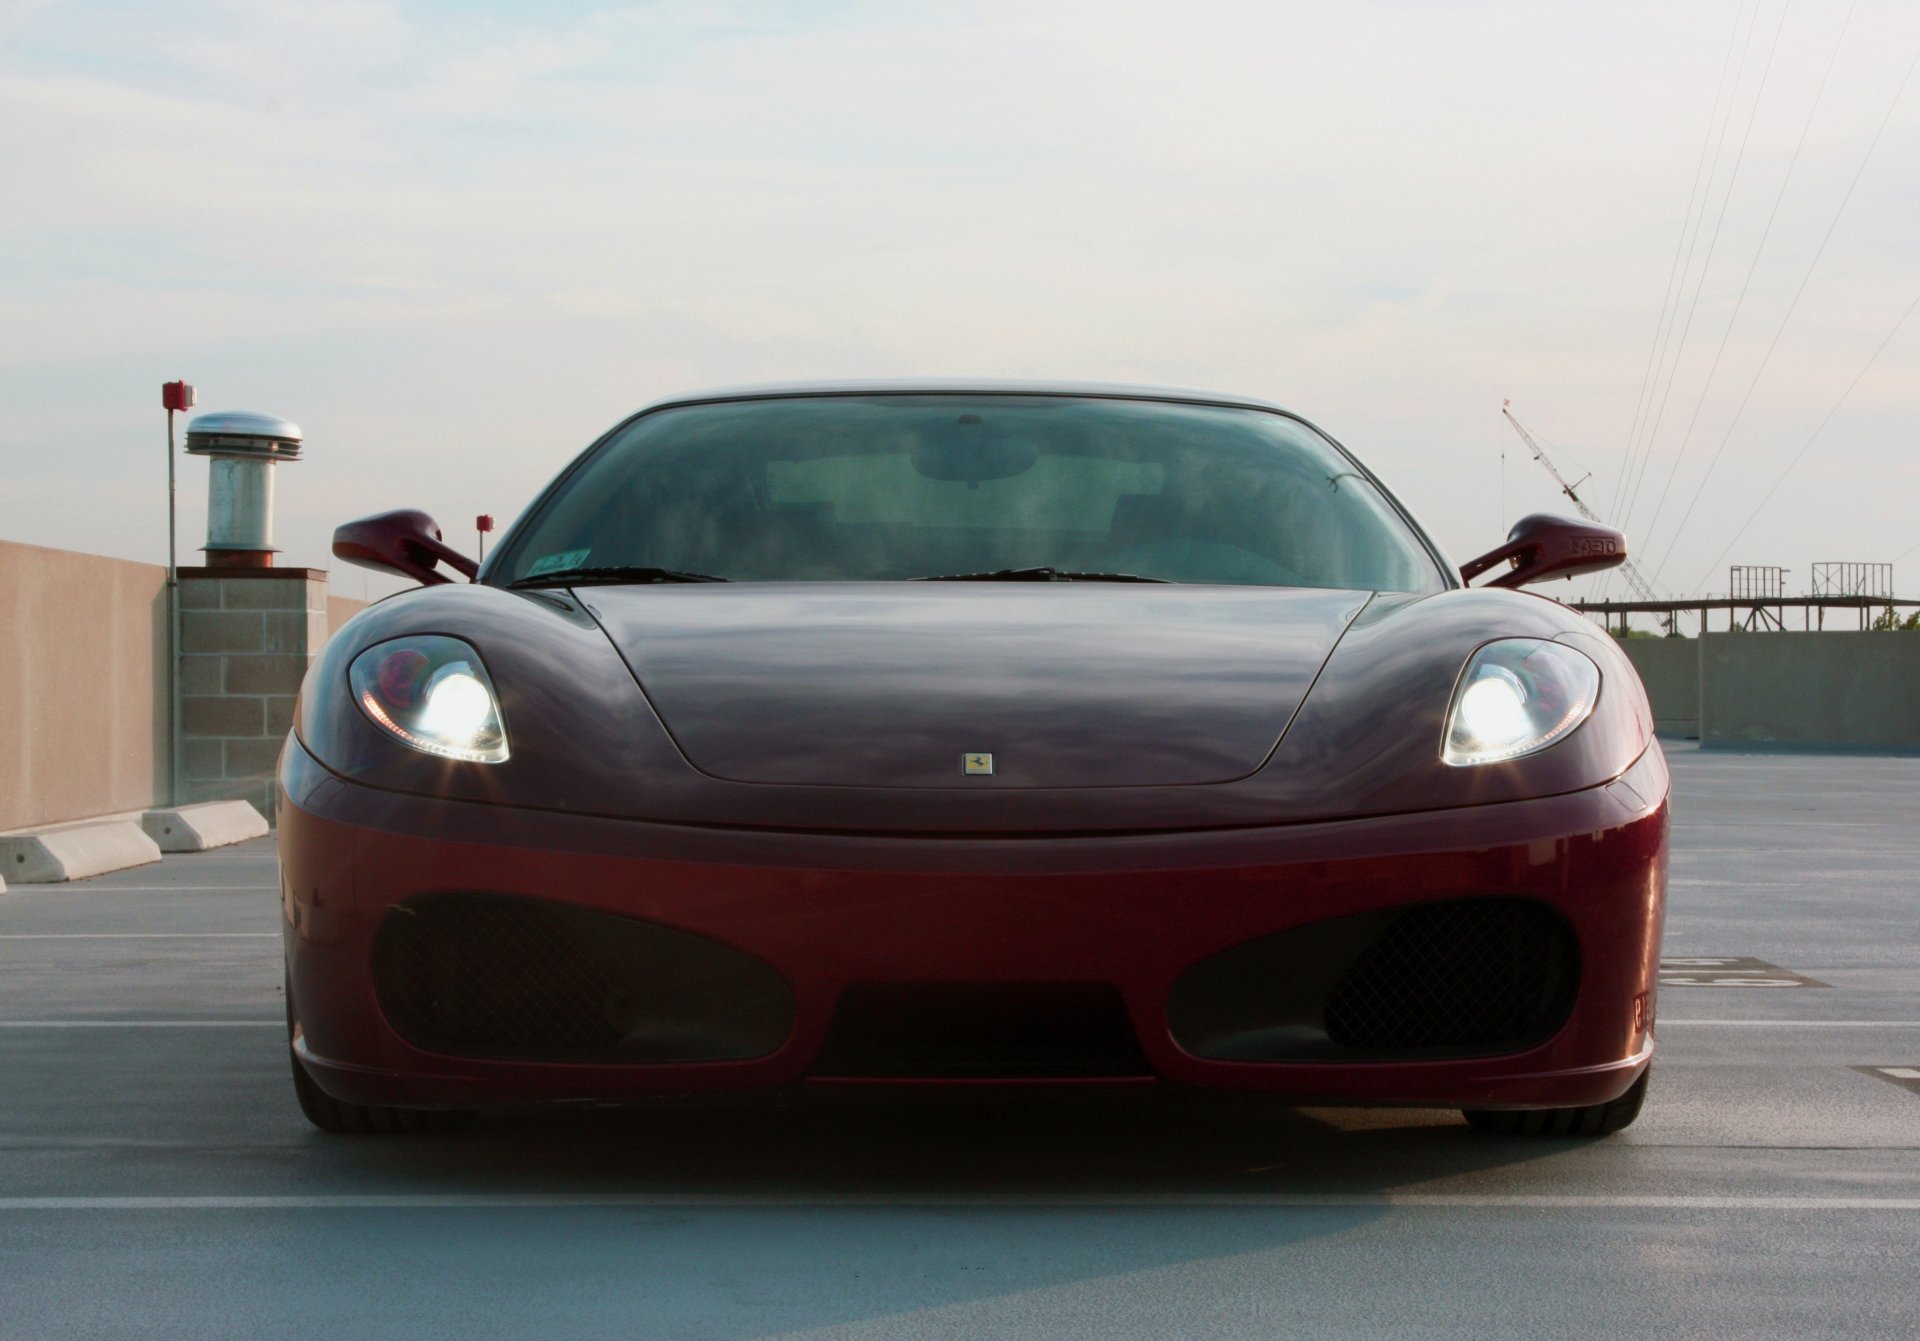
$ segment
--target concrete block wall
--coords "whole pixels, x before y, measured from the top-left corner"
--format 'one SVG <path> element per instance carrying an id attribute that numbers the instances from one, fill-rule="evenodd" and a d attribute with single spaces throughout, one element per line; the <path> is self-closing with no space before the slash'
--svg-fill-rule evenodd
<path id="1" fill-rule="evenodd" d="M 181 728 L 183 799 L 190 802 L 232 798 L 245 799 L 271 817 L 274 772 L 280 748 L 292 723 L 294 702 L 304 676 L 331 631 L 324 570 L 187 568 L 181 570 Z"/>

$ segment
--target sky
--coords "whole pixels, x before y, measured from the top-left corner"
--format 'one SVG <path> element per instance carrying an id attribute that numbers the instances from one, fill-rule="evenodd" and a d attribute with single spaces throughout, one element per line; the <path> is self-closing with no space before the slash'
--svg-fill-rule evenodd
<path id="1" fill-rule="evenodd" d="M 689 388 L 795 378 L 941 374 L 1139 381 L 1250 393 L 1298 410 L 1372 465 L 1458 562 L 1496 545 L 1517 516 L 1569 506 L 1499 413 L 1511 405 L 1667 596 L 1725 590 L 1729 563 L 1781 565 L 1801 592 L 1815 560 L 1895 561 L 1902 595 L 1920 594 L 1920 313 L 1920 156 L 1920 6 L 1905 0 L 1233 3 L 708 3 L 0 0 L 0 540 L 165 562 L 164 380 L 195 382 L 202 410 L 263 410 L 302 425 L 306 459 L 278 468 L 280 563 L 332 568 L 336 592 L 379 595 L 398 585 L 329 559 L 332 526 L 389 507 L 423 507 L 466 549 L 481 511 L 508 523 L 550 476 L 609 426 L 651 399 Z M 182 562 L 204 538 L 205 463 L 182 458 Z M 1622 588 L 1618 578 L 1552 585 L 1555 596 Z"/>

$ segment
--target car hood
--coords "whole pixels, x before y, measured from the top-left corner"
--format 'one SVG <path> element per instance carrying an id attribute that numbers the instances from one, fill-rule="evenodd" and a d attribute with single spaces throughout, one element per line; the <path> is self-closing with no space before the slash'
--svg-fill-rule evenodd
<path id="1" fill-rule="evenodd" d="M 626 661 L 680 750 L 698 771 L 729 781 L 810 786 L 1001 789 L 1171 786 L 1223 782 L 1252 774 L 1267 760 L 1343 632 L 1370 599 L 1363 591 L 1071 583 L 794 584 L 582 588 L 577 594 Z M 964 772 L 964 755 L 992 755 L 992 774 Z"/>

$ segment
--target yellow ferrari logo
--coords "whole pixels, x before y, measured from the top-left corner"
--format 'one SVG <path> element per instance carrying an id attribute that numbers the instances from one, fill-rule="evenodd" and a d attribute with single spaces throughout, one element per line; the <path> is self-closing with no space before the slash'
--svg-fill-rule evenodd
<path id="1" fill-rule="evenodd" d="M 990 775 L 994 773 L 993 757 L 992 753 L 969 753 L 963 755 L 963 774 L 968 775 Z"/>

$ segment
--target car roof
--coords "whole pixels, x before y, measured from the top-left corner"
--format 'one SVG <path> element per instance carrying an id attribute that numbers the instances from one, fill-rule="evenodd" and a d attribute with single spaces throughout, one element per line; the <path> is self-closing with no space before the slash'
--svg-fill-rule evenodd
<path id="1" fill-rule="evenodd" d="M 840 395 L 893 394 L 979 394 L 1079 396 L 1205 404 L 1291 413 L 1277 404 L 1257 398 L 1215 391 L 1137 384 L 1066 380 L 1036 380 L 948 377 L 915 377 L 910 378 L 798 381 L 704 389 L 671 395 L 648 403 L 642 412 L 673 406 L 744 400 Z"/>

